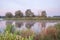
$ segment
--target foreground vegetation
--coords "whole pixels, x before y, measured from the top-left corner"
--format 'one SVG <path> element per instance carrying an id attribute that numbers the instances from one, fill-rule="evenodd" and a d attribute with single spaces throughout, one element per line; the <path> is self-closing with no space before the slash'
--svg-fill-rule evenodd
<path id="1" fill-rule="evenodd" d="M 15 27 L 11 25 L 7 25 L 5 32 L 2 34 L 0 34 L 0 40 L 33 40 L 34 34 L 34 32 L 30 30 L 28 30 L 16 31 L 17 30 L 13 29 Z"/>
<path id="2" fill-rule="evenodd" d="M 60 40 L 60 24 L 57 24 L 53 27 L 48 27 L 47 29 L 43 30 L 37 35 L 31 30 L 29 29 L 27 30 L 17 31 L 13 28 L 15 27 L 11 25 L 7 25 L 6 30 L 5 28 L 5 32 L 1 33 L 0 34 L 0 40 Z"/>

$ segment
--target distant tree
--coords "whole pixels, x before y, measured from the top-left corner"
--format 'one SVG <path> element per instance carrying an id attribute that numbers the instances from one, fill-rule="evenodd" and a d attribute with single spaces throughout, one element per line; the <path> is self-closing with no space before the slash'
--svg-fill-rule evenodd
<path id="1" fill-rule="evenodd" d="M 34 13 L 29 9 L 28 8 L 25 12 L 26 16 L 29 17 L 34 16 Z"/>
<path id="2" fill-rule="evenodd" d="M 46 11 L 42 11 L 41 14 L 42 17 L 47 17 Z"/>
<path id="3" fill-rule="evenodd" d="M 7 12 L 5 16 L 7 18 L 12 18 L 13 16 L 11 12 Z"/>
<path id="4" fill-rule="evenodd" d="M 1 19 L 1 15 L 0 17 Z"/>
<path id="5" fill-rule="evenodd" d="M 21 10 L 19 10 L 15 12 L 15 16 L 16 18 L 23 17 L 23 12 L 22 14 Z"/>

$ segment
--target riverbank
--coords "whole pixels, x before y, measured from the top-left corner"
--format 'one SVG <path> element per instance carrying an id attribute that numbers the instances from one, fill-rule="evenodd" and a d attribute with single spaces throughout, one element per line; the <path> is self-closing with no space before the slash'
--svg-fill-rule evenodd
<path id="1" fill-rule="evenodd" d="M 60 18 L 48 17 L 47 18 L 43 17 L 22 17 L 20 18 L 4 18 L 2 19 L 9 20 L 60 20 Z"/>

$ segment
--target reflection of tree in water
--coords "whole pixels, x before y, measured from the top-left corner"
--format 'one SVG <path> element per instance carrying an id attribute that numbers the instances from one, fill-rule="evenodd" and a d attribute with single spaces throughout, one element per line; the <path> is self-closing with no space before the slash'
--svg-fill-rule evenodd
<path id="1" fill-rule="evenodd" d="M 26 28 L 30 29 L 34 24 L 36 22 L 26 22 Z"/>
<path id="2" fill-rule="evenodd" d="M 6 25 L 12 25 L 13 21 L 9 20 L 11 21 L 7 20 L 6 23 Z"/>
<path id="3" fill-rule="evenodd" d="M 15 26 L 20 28 L 23 24 L 23 22 L 16 21 L 15 24 Z"/>
<path id="4" fill-rule="evenodd" d="M 41 22 L 41 27 L 46 27 L 46 22 Z"/>
<path id="5" fill-rule="evenodd" d="M 45 29 L 46 27 L 46 23 L 47 22 L 43 21 L 41 23 L 40 21 L 42 29 Z"/>
<path id="6" fill-rule="evenodd" d="M 9 20 L 7 21 L 6 22 L 6 30 L 9 31 L 9 29 L 11 33 L 14 33 L 15 31 L 14 25 L 12 25 L 13 23 L 13 21 Z"/>

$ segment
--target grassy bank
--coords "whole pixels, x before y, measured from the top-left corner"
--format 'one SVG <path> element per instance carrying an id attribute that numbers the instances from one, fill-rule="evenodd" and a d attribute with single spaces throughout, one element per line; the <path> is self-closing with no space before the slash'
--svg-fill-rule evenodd
<path id="1" fill-rule="evenodd" d="M 20 18 L 4 18 L 2 19 L 9 20 L 60 20 L 60 18 L 48 17 L 47 18 L 43 17 L 22 17 Z"/>

